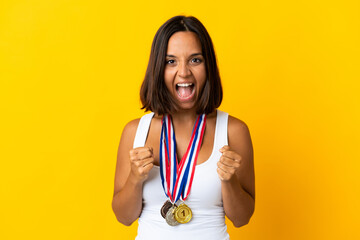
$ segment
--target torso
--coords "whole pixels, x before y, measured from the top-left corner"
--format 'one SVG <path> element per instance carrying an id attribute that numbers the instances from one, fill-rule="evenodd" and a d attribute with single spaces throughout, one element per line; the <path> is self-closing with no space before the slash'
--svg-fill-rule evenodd
<path id="1" fill-rule="evenodd" d="M 149 115 L 140 123 L 137 132 L 134 142 L 133 148 L 147 146 L 153 147 L 155 161 L 155 165 L 150 171 L 146 180 L 143 185 L 143 206 L 141 214 L 138 220 L 138 234 L 136 240 L 151 239 L 163 240 L 170 239 L 193 239 L 195 235 L 197 239 L 211 239 L 228 240 L 229 236 L 225 222 L 225 215 L 222 198 L 221 187 L 221 183 L 216 170 L 221 154 L 218 150 L 223 146 L 228 144 L 228 133 L 227 129 L 228 121 L 228 114 L 217 110 L 218 116 L 215 114 L 207 116 L 206 126 L 202 146 L 200 150 L 197 164 L 194 174 L 190 193 L 184 202 L 192 211 L 193 218 L 190 223 L 174 226 L 169 226 L 161 215 L 160 210 L 167 198 L 163 188 L 159 164 L 159 142 L 161 127 L 161 117 Z M 189 123 L 186 130 L 187 131 L 175 130 L 176 133 L 181 132 L 176 136 L 177 144 L 177 148 L 181 148 L 177 155 L 182 155 L 188 144 L 189 139 L 186 139 L 185 134 L 189 138 L 192 130 Z M 180 124 L 178 129 L 184 126 Z"/>

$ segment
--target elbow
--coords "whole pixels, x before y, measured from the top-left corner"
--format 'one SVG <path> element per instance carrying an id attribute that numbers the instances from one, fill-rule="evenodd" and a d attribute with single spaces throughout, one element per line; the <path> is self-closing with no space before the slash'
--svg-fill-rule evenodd
<path id="1" fill-rule="evenodd" d="M 233 225 L 235 228 L 239 228 L 246 225 L 250 222 L 250 218 L 247 218 L 247 219 L 235 221 L 233 221 Z"/>
<path id="2" fill-rule="evenodd" d="M 112 205 L 112 209 L 116 218 L 118 222 L 126 226 L 131 226 L 132 224 L 136 219 L 131 220 L 129 217 L 119 215 L 116 210 L 114 206 L 114 202 Z"/>
<path id="3" fill-rule="evenodd" d="M 118 222 L 119 222 L 124 225 L 127 226 L 131 226 L 134 221 L 130 221 L 126 219 L 122 219 L 117 217 Z"/>
<path id="4" fill-rule="evenodd" d="M 235 228 L 239 228 L 248 224 L 249 222 L 249 220 L 245 221 L 235 221 L 234 220 L 233 225 Z"/>
<path id="5" fill-rule="evenodd" d="M 124 216 L 121 216 L 117 215 L 114 211 L 117 220 L 118 222 L 126 226 L 131 226 L 132 224 L 135 220 L 131 220 L 131 219 Z"/>
<path id="6" fill-rule="evenodd" d="M 234 221 L 232 221 L 233 225 L 235 228 L 239 228 L 248 224 L 249 223 L 254 211 L 252 211 L 248 217 L 240 219 L 238 219 Z"/>

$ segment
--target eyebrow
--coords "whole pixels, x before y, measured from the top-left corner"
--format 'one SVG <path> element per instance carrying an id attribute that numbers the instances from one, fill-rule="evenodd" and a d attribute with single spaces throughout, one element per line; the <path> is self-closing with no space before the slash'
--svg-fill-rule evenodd
<path id="1" fill-rule="evenodd" d="M 202 53 L 194 53 L 190 55 L 190 57 L 198 55 L 202 55 Z M 166 57 L 177 57 L 174 55 L 168 55 L 167 53 Z"/>

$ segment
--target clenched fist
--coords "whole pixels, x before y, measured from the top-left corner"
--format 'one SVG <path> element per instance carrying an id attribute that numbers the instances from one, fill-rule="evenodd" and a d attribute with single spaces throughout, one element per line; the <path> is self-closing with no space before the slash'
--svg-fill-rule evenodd
<path id="1" fill-rule="evenodd" d="M 152 147 L 139 147 L 131 150 L 130 151 L 131 174 L 138 182 L 143 182 L 147 179 L 149 171 L 152 169 L 154 160 L 153 151 Z"/>
<path id="2" fill-rule="evenodd" d="M 218 167 L 217 170 L 219 177 L 222 181 L 228 181 L 233 177 L 235 176 L 236 172 L 240 166 L 241 164 L 241 156 L 237 153 L 231 150 L 229 146 L 224 146 L 219 150 L 222 154 L 217 164 Z"/>

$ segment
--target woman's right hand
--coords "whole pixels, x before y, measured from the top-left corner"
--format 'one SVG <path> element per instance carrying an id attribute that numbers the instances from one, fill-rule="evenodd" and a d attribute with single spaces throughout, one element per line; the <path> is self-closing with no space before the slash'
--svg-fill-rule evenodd
<path id="1" fill-rule="evenodd" d="M 153 148 L 151 147 L 139 147 L 130 150 L 130 156 L 131 170 L 130 174 L 134 179 L 135 181 L 139 182 L 143 182 L 147 179 L 149 171 L 153 168 L 154 157 L 153 154 Z"/>

